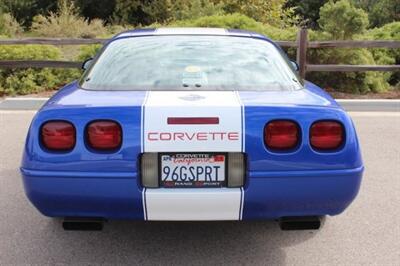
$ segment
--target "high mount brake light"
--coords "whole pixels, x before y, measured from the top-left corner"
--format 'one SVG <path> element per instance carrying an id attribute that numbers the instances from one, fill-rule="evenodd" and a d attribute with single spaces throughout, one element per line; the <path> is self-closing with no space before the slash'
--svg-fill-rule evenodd
<path id="1" fill-rule="evenodd" d="M 167 122 L 168 124 L 173 125 L 204 125 L 219 124 L 219 118 L 217 117 L 168 117 Z"/>

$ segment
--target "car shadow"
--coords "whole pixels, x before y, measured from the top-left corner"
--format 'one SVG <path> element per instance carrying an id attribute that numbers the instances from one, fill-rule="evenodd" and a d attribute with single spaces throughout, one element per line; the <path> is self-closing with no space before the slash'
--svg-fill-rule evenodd
<path id="1" fill-rule="evenodd" d="M 107 222 L 102 232 L 62 231 L 61 220 L 53 220 L 48 223 L 52 231 L 61 236 L 56 238 L 60 245 L 64 246 L 76 255 L 76 260 L 70 260 L 71 263 L 135 264 L 148 265 L 160 264 L 175 265 L 239 264 L 274 265 L 285 265 L 286 254 L 284 248 L 301 243 L 315 236 L 318 231 L 281 231 L 276 222 L 271 221 L 243 222 L 155 222 L 115 221 Z M 71 249 L 71 245 L 77 247 Z"/>

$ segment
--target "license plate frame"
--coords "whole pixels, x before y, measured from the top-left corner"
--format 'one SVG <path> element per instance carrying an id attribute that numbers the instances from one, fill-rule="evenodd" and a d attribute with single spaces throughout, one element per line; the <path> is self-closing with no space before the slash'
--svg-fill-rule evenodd
<path id="1" fill-rule="evenodd" d="M 162 188 L 219 188 L 227 186 L 228 170 L 228 152 L 164 152 L 158 154 L 158 158 L 159 186 Z M 225 169 L 219 171 L 223 172 L 224 176 L 223 180 L 219 181 L 213 181 L 209 182 L 205 181 L 187 181 L 183 182 L 179 181 L 163 181 L 163 156 L 183 156 L 185 155 L 196 156 L 209 156 L 207 157 L 223 156 L 224 160 L 223 164 Z"/>

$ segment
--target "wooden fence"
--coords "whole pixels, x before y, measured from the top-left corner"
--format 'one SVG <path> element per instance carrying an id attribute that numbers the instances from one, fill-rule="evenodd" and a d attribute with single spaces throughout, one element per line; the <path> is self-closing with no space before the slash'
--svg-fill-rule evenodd
<path id="1" fill-rule="evenodd" d="M 307 29 L 299 29 L 297 41 L 275 41 L 282 47 L 297 48 L 297 60 L 299 67 L 299 74 L 303 79 L 307 72 L 319 71 L 338 72 L 351 72 L 374 71 L 400 71 L 400 65 L 319 65 L 307 64 L 307 50 L 315 48 L 381 48 L 400 49 L 400 41 L 375 40 L 371 41 L 309 41 L 308 36 Z M 78 45 L 103 44 L 108 39 L 82 39 L 40 38 L 26 38 L 24 39 L 0 39 L 0 45 L 22 45 L 31 44 L 54 45 Z M 0 68 L 42 68 L 46 67 L 57 68 L 81 68 L 81 62 L 63 61 L 33 60 L 5 60 L 0 62 Z"/>

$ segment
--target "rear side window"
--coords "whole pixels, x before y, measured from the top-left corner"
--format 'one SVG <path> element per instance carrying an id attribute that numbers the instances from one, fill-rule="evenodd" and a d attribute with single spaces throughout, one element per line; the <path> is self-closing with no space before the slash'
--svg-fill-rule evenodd
<path id="1" fill-rule="evenodd" d="M 293 90 L 302 88 L 298 78 L 279 51 L 274 45 L 266 41 L 250 38 L 226 36 L 153 36 L 119 39 L 110 43 L 99 57 L 91 69 L 87 71 L 81 81 L 81 85 L 84 89 L 95 90 Z"/>

